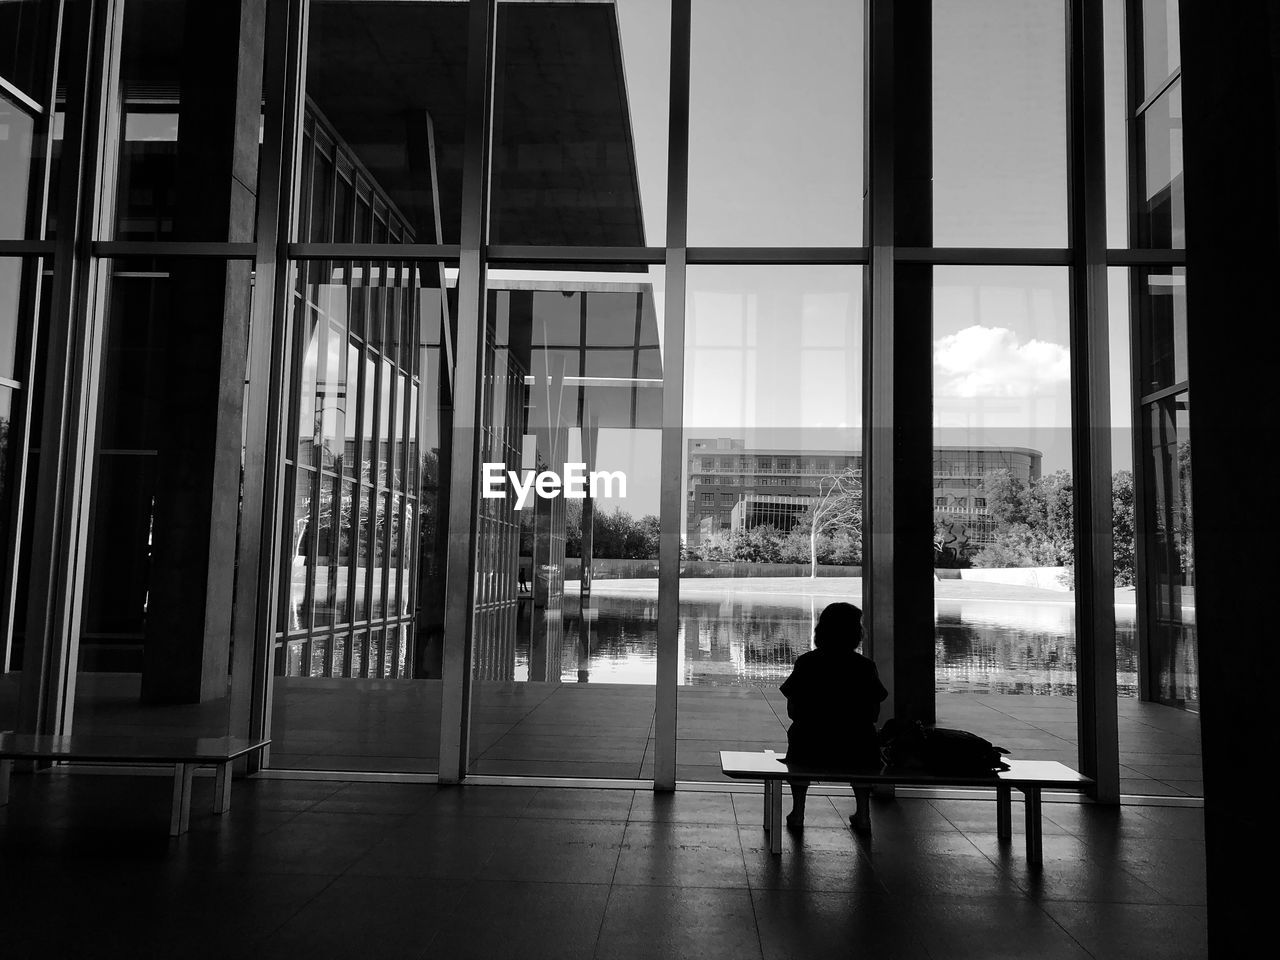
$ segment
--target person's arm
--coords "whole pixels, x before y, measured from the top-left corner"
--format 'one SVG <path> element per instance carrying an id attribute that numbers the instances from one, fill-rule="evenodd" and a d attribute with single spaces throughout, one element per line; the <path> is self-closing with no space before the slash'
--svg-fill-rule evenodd
<path id="1" fill-rule="evenodd" d="M 791 673 L 779 688 L 787 700 L 787 715 L 793 721 L 798 719 L 797 712 L 804 709 L 798 705 L 803 701 L 806 684 L 804 678 L 804 672 L 801 659 L 798 659 Z"/>
<path id="2" fill-rule="evenodd" d="M 888 697 L 888 692 L 879 678 L 878 670 L 874 662 L 866 657 L 869 668 L 867 690 L 868 696 L 867 700 L 868 706 L 867 714 L 870 721 L 874 723 L 879 719 L 881 703 Z"/>

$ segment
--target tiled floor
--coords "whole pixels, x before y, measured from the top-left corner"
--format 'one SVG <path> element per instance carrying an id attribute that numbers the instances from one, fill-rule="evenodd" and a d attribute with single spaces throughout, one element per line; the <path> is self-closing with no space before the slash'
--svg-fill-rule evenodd
<path id="1" fill-rule="evenodd" d="M 497 775 L 635 779 L 653 778 L 654 687 L 641 685 L 477 682 L 472 709 L 473 773 Z M 433 773 L 438 769 L 440 681 L 277 679 L 272 726 L 272 764 L 278 768 Z M 720 781 L 719 750 L 785 749 L 787 718 L 783 696 L 772 686 L 680 687 L 677 716 L 677 778 L 682 781 Z M 1198 714 L 1128 698 L 1118 700 L 1122 795 L 1203 796 Z M 1076 703 L 1074 697 L 938 694 L 938 724 L 976 732 L 1025 759 L 1055 759 L 1076 767 Z M 161 728 L 222 736 L 226 728 L 227 702 L 177 707 L 144 707 L 138 701 L 136 676 L 115 683 L 106 675 L 94 675 L 92 684 L 82 678 L 76 718 L 76 732 L 124 733 Z M 0 681 L 0 701 L 7 685 Z"/>
<path id="2" fill-rule="evenodd" d="M 1045 867 L 1037 872 L 1026 867 L 1018 816 L 1012 846 L 997 843 L 991 802 L 912 799 L 876 800 L 872 839 L 858 839 L 844 827 L 852 796 L 812 797 L 804 835 L 787 837 L 781 858 L 765 850 L 760 794 L 613 790 L 260 780 L 236 782 L 232 812 L 220 818 L 210 815 L 211 779 L 197 780 L 191 833 L 176 841 L 165 838 L 170 782 L 165 778 L 49 774 L 15 777 L 13 802 L 0 812 L 0 939 L 5 957 L 507 958 L 889 958 L 1189 958 L 1205 956 L 1204 843 L 1199 809 L 1046 804 Z"/>

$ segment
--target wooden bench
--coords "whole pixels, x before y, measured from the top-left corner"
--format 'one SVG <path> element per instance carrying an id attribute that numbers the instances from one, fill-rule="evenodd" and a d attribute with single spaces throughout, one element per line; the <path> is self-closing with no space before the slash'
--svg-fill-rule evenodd
<path id="1" fill-rule="evenodd" d="M 57 736 L 5 733 L 0 733 L 0 806 L 7 805 L 12 767 L 14 760 L 49 761 L 74 761 L 116 765 L 173 765 L 174 773 L 170 836 L 178 836 L 187 831 L 189 823 L 193 773 L 197 766 L 214 766 L 216 770 L 214 813 L 225 813 L 230 807 L 232 764 L 236 759 L 266 746 L 270 741 L 227 737 L 219 738 L 174 737 L 166 738 L 109 737 L 86 735 Z"/>
<path id="2" fill-rule="evenodd" d="M 784 763 L 781 756 L 771 751 L 759 752 L 721 751 L 721 771 L 732 779 L 764 781 L 764 825 L 771 853 L 781 853 L 782 816 L 782 786 L 785 781 L 795 779 L 828 782 L 852 782 L 861 786 L 888 785 L 899 786 L 992 788 L 996 793 L 998 839 L 1007 842 L 1012 838 L 1011 794 L 1015 787 L 1025 796 L 1026 850 L 1028 863 L 1039 866 L 1042 861 L 1041 793 L 1044 788 L 1081 791 L 1094 783 L 1091 779 L 1056 761 L 1026 760 L 1006 760 L 1011 769 L 1004 772 L 975 776 L 933 774 L 921 770 L 884 767 L 878 772 L 846 771 Z"/>

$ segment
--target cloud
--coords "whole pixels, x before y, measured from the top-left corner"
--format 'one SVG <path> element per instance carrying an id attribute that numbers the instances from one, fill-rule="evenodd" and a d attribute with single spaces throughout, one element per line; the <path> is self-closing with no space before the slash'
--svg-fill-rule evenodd
<path id="1" fill-rule="evenodd" d="M 934 341 L 934 395 L 952 397 L 1024 397 L 1051 394 L 1070 380 L 1069 355 L 1066 347 L 1056 343 L 1034 339 L 1020 344 L 1016 332 L 1006 328 L 973 325 Z"/>

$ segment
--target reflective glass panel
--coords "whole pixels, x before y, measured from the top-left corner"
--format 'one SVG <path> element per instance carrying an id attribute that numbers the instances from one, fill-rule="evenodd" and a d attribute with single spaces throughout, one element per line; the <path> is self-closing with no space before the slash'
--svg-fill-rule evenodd
<path id="1" fill-rule="evenodd" d="M 562 245 L 662 246 L 665 240 L 670 44 L 670 0 L 617 0 L 611 3 L 499 2 L 497 18 L 491 235 L 494 242 Z"/>
<path id="2" fill-rule="evenodd" d="M 317 0 L 310 5 L 306 93 L 320 126 L 345 147 L 338 162 L 337 179 L 322 192 L 312 191 L 313 209 L 327 213 L 322 224 L 314 211 L 302 226 L 300 240 L 387 242 L 389 214 L 394 242 L 457 243 L 460 218 L 467 3 L 390 0 Z M 308 161 L 319 164 L 321 178 L 330 174 L 322 151 Z"/>
<path id="3" fill-rule="evenodd" d="M 933 483 L 936 713 L 938 725 L 968 729 L 1012 750 L 1014 756 L 1076 763 L 1076 630 L 1072 589 L 1073 527 L 1068 271 L 1064 268 L 1000 267 L 934 267 L 933 304 Z"/>
<path id="4" fill-rule="evenodd" d="M 1002 0 L 933 0 L 933 123 L 934 243 L 941 247 L 988 246 L 1067 246 L 1066 117 L 1066 50 L 1064 4 L 1059 0 L 1027 0 L 1013 4 Z"/>
<path id="5" fill-rule="evenodd" d="M 1131 371 L 1128 348 L 1130 305 L 1136 302 L 1140 313 L 1168 297 L 1144 287 L 1147 279 L 1171 280 L 1168 276 L 1156 278 L 1139 269 L 1113 268 L 1108 270 L 1112 355 L 1113 488 L 1112 521 L 1115 578 L 1117 679 L 1122 794 L 1204 795 L 1198 698 L 1188 695 L 1198 687 L 1190 501 L 1190 448 L 1184 395 L 1143 407 L 1137 434 L 1142 438 L 1134 470 L 1134 432 L 1130 415 Z M 1147 487 L 1159 495 L 1142 495 L 1138 485 L 1149 476 Z M 1129 285 L 1131 272 L 1138 296 L 1131 299 Z M 1140 336 L 1134 352 L 1145 351 Z"/>
<path id="6" fill-rule="evenodd" d="M 266 11 L 259 5 L 205 3 L 198 0 L 126 0 L 120 64 L 120 150 L 116 180 L 115 239 L 130 240 L 251 241 L 254 236 L 262 96 L 261 71 Z"/>
<path id="7" fill-rule="evenodd" d="M 864 3 L 828 0 L 776 3 L 771 0 L 699 0 L 693 4 L 691 45 L 688 238 L 691 244 L 733 246 L 844 246 L 860 244 L 863 230 Z"/>
<path id="8" fill-rule="evenodd" d="M 1141 391 L 1146 394 L 1186 381 L 1188 377 L 1186 274 L 1184 267 L 1167 270 L 1134 270 L 1134 281 L 1138 286 L 1139 336 L 1142 378 Z"/>
<path id="9" fill-rule="evenodd" d="M 1158 248 L 1185 248 L 1185 204 L 1182 147 L 1182 120 L 1181 83 L 1180 79 L 1142 114 L 1139 120 L 1144 161 L 1141 173 L 1143 189 L 1139 199 L 1139 246 Z"/>
<path id="10" fill-rule="evenodd" d="M 1152 96 L 1180 66 L 1180 41 L 1178 0 L 1141 0 L 1142 44 L 1142 56 L 1144 83 L 1143 99 Z"/>
<path id="11" fill-rule="evenodd" d="M 4 0 L 0 5 L 0 78 L 36 103 L 42 103 L 45 95 L 44 87 L 52 64 L 52 49 L 49 41 L 60 4 L 58 0 Z"/>
<path id="12" fill-rule="evenodd" d="M 1194 562 L 1191 487 L 1191 444 L 1187 393 L 1157 401 L 1146 408 L 1144 422 L 1146 433 L 1145 489 L 1148 506 L 1145 531 L 1148 544 L 1146 613 L 1149 619 L 1147 624 L 1148 660 L 1146 666 L 1153 700 L 1179 707 L 1198 709 L 1199 692 L 1194 600 Z"/>
<path id="13" fill-rule="evenodd" d="M 26 237 L 31 226 L 38 222 L 34 215 L 32 196 L 36 183 L 34 166 L 36 121 L 29 111 L 6 91 L 0 87 L 0 239 L 20 239 Z"/>
<path id="14" fill-rule="evenodd" d="M 862 377 L 861 373 L 862 269 L 857 267 L 690 267 L 686 308 L 683 550 L 680 589 L 677 779 L 718 780 L 720 749 L 787 749 L 787 705 L 779 690 L 799 656 L 810 650 L 816 619 L 830 601 L 862 602 Z"/>
<path id="15" fill-rule="evenodd" d="M 298 265 L 291 392 L 301 430 L 286 466 L 294 492 L 285 520 L 292 536 L 281 579 L 283 618 L 278 628 L 273 699 L 274 767 L 431 772 L 437 765 L 441 648 L 438 576 L 443 567 L 443 540 L 418 540 L 421 498 L 406 462 L 425 443 L 438 459 L 444 274 L 440 263 L 313 261 Z M 394 337 L 371 342 L 350 321 L 356 301 L 364 301 L 364 327 L 398 331 Z M 369 706 L 401 715 L 404 722 L 389 731 L 370 719 Z M 420 618 L 413 607 L 420 574 L 430 580 Z M 407 408 L 408 397 L 431 406 L 431 418 Z M 426 492 L 434 515 L 441 496 L 435 485 Z"/>
<path id="16" fill-rule="evenodd" d="M 482 460 L 493 479 L 480 503 L 474 619 L 473 696 L 470 768 L 475 773 L 635 778 L 652 776 L 657 637 L 656 625 L 662 395 L 665 373 L 661 343 L 665 277 L 661 267 L 632 272 L 552 271 L 489 271 L 486 313 L 485 388 L 481 426 Z M 542 477 L 543 489 L 522 487 L 535 477 Z"/>
<path id="17" fill-rule="evenodd" d="M 231 609 L 234 602 L 239 470 L 244 367 L 223 367 L 221 358 L 243 350 L 251 304 L 250 263 L 175 258 L 101 260 L 99 281 L 105 297 L 107 339 L 101 377 L 101 414 L 94 453 L 94 483 L 84 601 L 76 663 L 75 724 L 76 732 L 131 735 L 143 724 L 157 734 L 223 736 L 228 732 Z"/>

